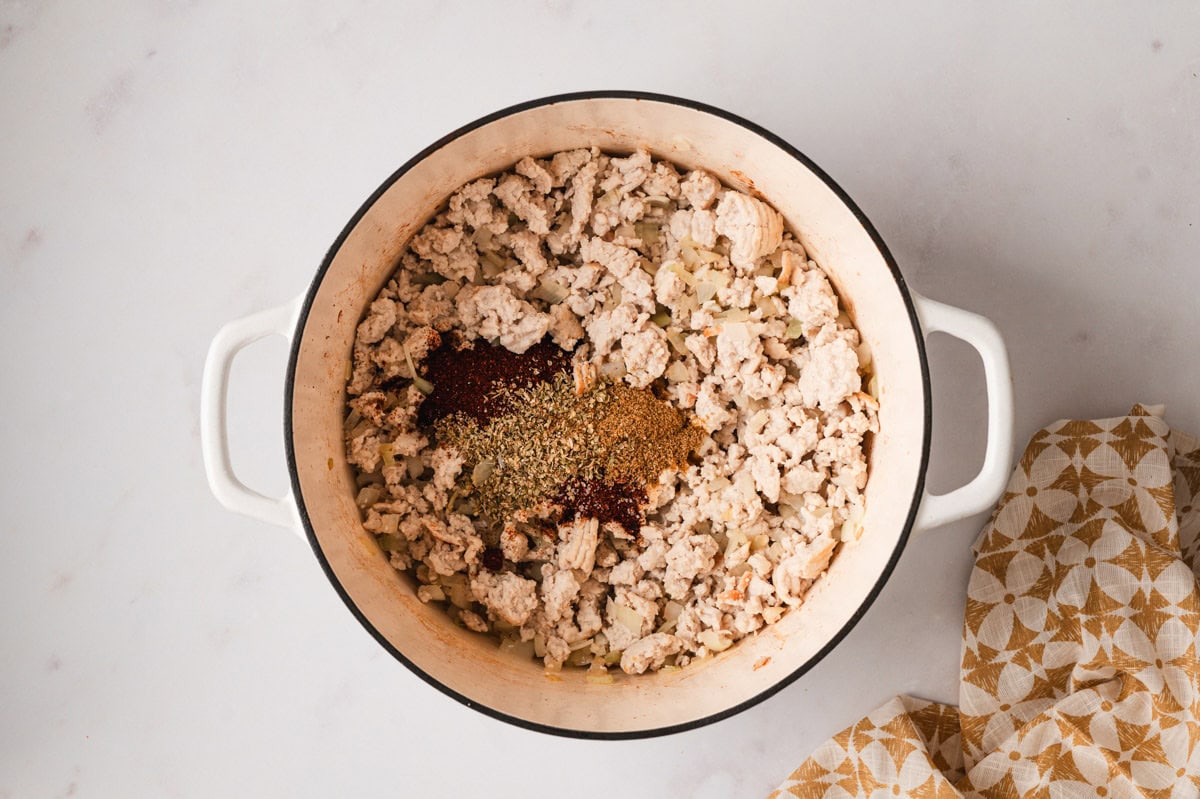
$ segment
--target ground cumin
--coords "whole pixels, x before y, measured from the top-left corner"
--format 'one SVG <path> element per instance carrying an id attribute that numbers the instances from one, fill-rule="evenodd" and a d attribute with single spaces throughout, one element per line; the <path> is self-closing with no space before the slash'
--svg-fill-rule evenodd
<path id="1" fill-rule="evenodd" d="M 651 391 L 631 387 L 623 383 L 614 383 L 609 388 L 610 400 L 603 405 L 596 421 L 596 436 L 605 455 L 605 473 L 615 481 L 655 485 L 664 470 L 684 467 L 689 454 L 697 448 L 703 440 L 704 432 L 689 421 L 681 411 L 666 401 L 655 397 Z"/>

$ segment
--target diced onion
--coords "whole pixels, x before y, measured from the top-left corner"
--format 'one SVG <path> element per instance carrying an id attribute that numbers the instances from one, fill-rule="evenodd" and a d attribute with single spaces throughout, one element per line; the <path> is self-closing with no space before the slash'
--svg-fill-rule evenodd
<path id="1" fill-rule="evenodd" d="M 756 307 L 761 311 L 764 318 L 768 318 L 778 315 L 781 310 L 778 303 L 773 297 L 767 296 L 763 296 L 755 301 Z"/>
<path id="2" fill-rule="evenodd" d="M 384 492 L 376 485 L 368 485 L 361 489 L 356 499 L 356 504 L 361 508 L 365 508 L 372 505 L 379 500 Z"/>
<path id="3" fill-rule="evenodd" d="M 687 381 L 689 377 L 688 369 L 682 361 L 675 360 L 668 368 L 665 373 L 668 380 L 673 383 L 678 383 Z"/>
<path id="4" fill-rule="evenodd" d="M 684 609 L 682 604 L 674 600 L 669 600 L 665 605 L 663 609 L 663 616 L 668 621 L 676 621 L 683 610 Z"/>
<path id="5" fill-rule="evenodd" d="M 543 300 L 552 305 L 560 302 L 566 298 L 570 293 L 568 288 L 552 278 L 543 276 L 540 280 L 537 287 L 531 292 L 532 296 Z"/>
<path id="6" fill-rule="evenodd" d="M 391 444 L 381 444 L 378 448 L 379 455 L 385 467 L 395 465 L 394 449 Z"/>
<path id="7" fill-rule="evenodd" d="M 859 362 L 859 367 L 863 369 L 868 369 L 872 361 L 872 358 L 870 350 L 867 344 L 863 341 L 856 349 Z"/>
<path id="8" fill-rule="evenodd" d="M 627 628 L 634 636 L 641 636 L 644 619 L 636 610 L 617 603 L 613 603 L 612 608 L 612 614 L 616 622 Z"/>
<path id="9" fill-rule="evenodd" d="M 382 475 L 377 470 L 370 473 L 361 473 L 356 476 L 355 481 L 356 487 L 360 488 L 369 485 L 378 485 L 383 483 Z"/>
<path id="10" fill-rule="evenodd" d="M 445 508 L 445 513 L 451 513 L 456 511 L 456 504 L 462 495 L 462 488 L 456 487 L 451 493 L 447 500 Z"/>
<path id="11" fill-rule="evenodd" d="M 781 493 L 778 501 L 779 505 L 791 507 L 797 512 L 804 507 L 804 499 L 803 495 L 797 494 L 792 494 L 785 491 Z"/>
<path id="12" fill-rule="evenodd" d="M 784 333 L 784 338 L 788 340 L 794 340 L 803 337 L 803 322 L 792 317 L 789 321 Z"/>
<path id="13" fill-rule="evenodd" d="M 684 336 L 677 330 L 668 330 L 666 335 L 669 343 L 680 355 L 687 355 L 688 351 L 686 345 Z"/>
<path id="14" fill-rule="evenodd" d="M 642 222 L 635 224 L 634 228 L 637 238 L 641 239 L 645 244 L 649 245 L 657 243 L 659 239 L 660 227 L 655 224 Z"/>
<path id="15" fill-rule="evenodd" d="M 746 562 L 743 562 L 729 569 L 727 573 L 732 577 L 739 577 L 743 574 L 751 570 L 750 564 Z"/>
<path id="16" fill-rule="evenodd" d="M 717 287 L 712 283 L 706 281 L 696 284 L 696 292 L 697 300 L 702 304 L 714 298 L 716 294 Z"/>
<path id="17" fill-rule="evenodd" d="M 474 597 L 466 578 L 459 573 L 450 577 L 442 577 L 441 582 L 444 592 L 453 606 L 466 610 L 470 609 L 474 601 Z"/>
<path id="18" fill-rule="evenodd" d="M 406 341 L 402 346 L 408 368 L 412 377 L 414 384 L 423 394 L 428 395 L 432 393 L 434 389 L 433 384 L 419 376 L 413 360 L 409 351 Z"/>
<path id="19" fill-rule="evenodd" d="M 719 289 L 728 288 L 731 282 L 728 272 L 721 270 L 705 270 L 704 275 L 704 280 L 713 284 Z"/>
<path id="20" fill-rule="evenodd" d="M 672 261 L 665 265 L 667 269 L 675 273 L 686 284 L 691 287 L 695 287 L 696 283 L 696 278 L 683 264 L 677 261 Z"/>
<path id="21" fill-rule="evenodd" d="M 681 244 L 680 251 L 681 257 L 684 263 L 693 270 L 701 264 L 700 256 L 689 240 L 685 239 Z"/>
<path id="22" fill-rule="evenodd" d="M 701 631 L 697 636 L 697 640 L 712 652 L 721 652 L 729 648 L 733 641 L 727 637 L 721 635 L 716 631 L 710 629 Z"/>
<path id="23" fill-rule="evenodd" d="M 590 671 L 586 674 L 585 678 L 588 683 L 606 685 L 615 683 L 614 677 L 606 672 L 602 673 L 598 672 L 594 673 Z"/>
<path id="24" fill-rule="evenodd" d="M 433 601 L 444 601 L 446 597 L 440 586 L 436 585 L 423 585 L 418 587 L 417 595 L 421 602 L 426 603 Z"/>
<path id="25" fill-rule="evenodd" d="M 408 352 L 408 341 L 407 338 L 400 347 L 404 353 L 404 364 L 408 365 L 408 373 L 405 377 L 416 378 L 416 366 L 413 362 L 413 354 Z"/>
<path id="26" fill-rule="evenodd" d="M 723 311 L 715 315 L 714 318 L 727 323 L 738 323 L 745 322 L 750 320 L 750 313 L 747 309 L 735 308 Z"/>
<path id="27" fill-rule="evenodd" d="M 406 541 L 402 538 L 393 534 L 379 534 L 377 539 L 382 549 L 388 552 L 402 551 L 406 549 Z"/>
<path id="28" fill-rule="evenodd" d="M 614 284 L 609 291 L 609 295 L 601 308 L 605 311 L 610 311 L 614 310 L 621 304 L 623 297 L 623 292 L 620 284 Z"/>
<path id="29" fill-rule="evenodd" d="M 407 456 L 406 461 L 407 471 L 411 479 L 417 479 L 424 471 L 424 465 L 420 457 L 416 456 Z"/>
<path id="30" fill-rule="evenodd" d="M 660 311 L 651 316 L 651 321 L 656 325 L 663 328 L 667 327 L 671 321 L 671 316 L 669 312 L 665 311 Z"/>
<path id="31" fill-rule="evenodd" d="M 841 527 L 839 538 L 843 541 L 853 541 L 857 540 L 861 537 L 863 529 L 862 525 L 863 511 L 861 507 L 856 507 L 851 512 L 849 516 Z"/>
<path id="32" fill-rule="evenodd" d="M 471 479 L 473 484 L 477 486 L 487 482 L 495 471 L 495 462 L 490 459 L 484 459 L 477 464 L 472 471 Z"/>
<path id="33" fill-rule="evenodd" d="M 727 543 L 725 551 L 725 558 L 728 560 L 732 559 L 733 555 L 741 548 L 749 542 L 744 534 L 736 530 L 727 531 Z"/>

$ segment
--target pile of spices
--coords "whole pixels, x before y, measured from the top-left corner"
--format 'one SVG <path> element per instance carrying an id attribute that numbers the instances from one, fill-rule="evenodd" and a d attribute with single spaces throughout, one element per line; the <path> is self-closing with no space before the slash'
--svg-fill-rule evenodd
<path id="1" fill-rule="evenodd" d="M 597 438 L 605 455 L 605 474 L 616 481 L 647 485 L 656 483 L 664 470 L 683 467 L 689 454 L 703 442 L 704 434 L 700 428 L 688 422 L 683 413 L 669 403 L 656 397 L 648 389 L 636 389 L 621 382 L 610 385 L 608 392 L 611 398 L 601 409 L 595 425 Z"/>
<path id="2" fill-rule="evenodd" d="M 600 455 L 595 434 L 595 410 L 607 402 L 607 387 L 598 387 L 581 396 L 576 394 L 572 376 L 561 374 L 549 382 L 522 389 L 502 389 L 505 403 L 512 410 L 492 417 L 486 425 L 465 414 L 453 414 L 442 419 L 435 427 L 439 445 L 453 447 L 464 456 L 464 471 L 478 495 L 481 509 L 495 521 L 502 521 L 518 510 L 532 507 L 555 495 L 557 487 L 573 476 L 599 478 Z"/>
<path id="3" fill-rule="evenodd" d="M 630 533 L 638 532 L 646 487 L 656 484 L 664 470 L 685 467 L 688 455 L 700 445 L 705 435 L 682 412 L 647 389 L 635 389 L 623 383 L 602 381 L 580 394 L 569 371 L 569 355 L 545 341 L 521 356 L 481 344 L 470 350 L 435 351 L 426 362 L 435 390 L 421 406 L 422 415 L 434 403 L 429 413 L 440 445 L 453 447 L 463 455 L 469 493 L 477 495 L 482 512 L 499 523 L 517 511 L 550 501 L 563 506 L 565 520 L 580 516 L 618 522 Z"/>
<path id="4" fill-rule="evenodd" d="M 503 390 L 525 388 L 550 381 L 555 375 L 571 370 L 571 355 L 546 338 L 520 354 L 481 342 L 469 348 L 454 336 L 446 336 L 444 341 L 424 360 L 425 376 L 433 386 L 433 391 L 423 401 L 418 412 L 418 423 L 427 427 L 452 414 L 462 414 L 482 424 L 507 409 L 507 399 Z"/>
<path id="5" fill-rule="evenodd" d="M 605 478 L 585 479 L 574 477 L 561 486 L 553 501 L 564 508 L 563 522 L 569 522 L 578 517 L 595 518 L 601 523 L 616 522 L 632 535 L 639 534 L 641 527 L 641 510 L 647 499 L 644 489 L 638 485 L 620 482 L 608 482 Z"/>

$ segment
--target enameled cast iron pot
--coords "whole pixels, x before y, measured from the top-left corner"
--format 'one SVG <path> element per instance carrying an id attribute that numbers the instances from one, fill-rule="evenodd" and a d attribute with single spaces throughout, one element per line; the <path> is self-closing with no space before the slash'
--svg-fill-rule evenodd
<path id="1" fill-rule="evenodd" d="M 202 402 L 202 440 L 209 483 L 225 507 L 302 532 L 332 583 L 358 621 L 392 654 L 431 685 L 484 713 L 525 727 L 579 737 L 627 738 L 669 733 L 719 720 L 766 698 L 803 674 L 833 648 L 863 615 L 892 571 L 910 534 L 985 510 L 999 497 L 1011 464 L 1012 388 L 1004 344 L 994 326 L 982 317 L 920 297 L 909 289 L 878 233 L 845 193 L 809 159 L 776 136 L 727 112 L 676 98 L 630 92 L 597 92 L 550 97 L 498 111 L 442 138 L 400 168 L 362 205 L 330 249 L 307 292 L 292 302 L 228 324 L 214 339 L 206 363 Z M 718 656 L 672 673 L 628 677 L 619 674 L 613 685 L 589 684 L 580 669 L 547 676 L 539 663 L 499 651 L 493 639 L 455 627 L 441 609 L 418 602 L 412 580 L 395 572 L 359 519 L 352 471 L 345 461 L 342 439 L 347 367 L 356 326 L 397 263 L 405 244 L 455 189 L 476 178 L 507 169 L 521 157 L 596 145 L 610 152 L 629 152 L 640 146 L 684 168 L 704 167 L 730 186 L 762 196 L 779 210 L 812 257 L 824 267 L 873 355 L 880 393 L 880 430 L 872 446 L 863 536 L 846 544 L 800 608 Z M 243 485 L 232 472 L 227 447 L 225 400 L 231 360 L 247 344 L 270 334 L 286 336 L 292 345 L 284 389 L 284 426 L 291 491 L 281 499 L 269 498 Z M 985 462 L 977 477 L 951 493 L 934 497 L 924 492 L 932 409 L 924 336 L 941 330 L 974 345 L 983 359 L 989 405 Z"/>

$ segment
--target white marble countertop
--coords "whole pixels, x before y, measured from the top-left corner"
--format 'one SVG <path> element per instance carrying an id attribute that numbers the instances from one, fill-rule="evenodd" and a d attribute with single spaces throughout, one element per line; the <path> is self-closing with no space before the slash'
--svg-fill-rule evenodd
<path id="1" fill-rule="evenodd" d="M 794 143 L 837 179 L 876 224 L 916 289 L 993 318 L 1007 338 L 1016 380 L 1018 445 L 1042 424 L 1064 415 L 1117 415 L 1139 400 L 1166 403 L 1171 423 L 1200 432 L 1200 13 L 1194 4 L 1029 4 L 988 17 L 980 4 L 937 2 L 859 11 L 791 2 L 759 3 L 750 15 L 704 3 L 483 3 L 452 11 L 440 2 L 255 3 L 148 0 L 105 3 L 0 1 L 0 319 L 0 447 L 8 456 L 0 493 L 0 796 L 534 796 L 759 796 L 820 742 L 897 692 L 955 701 L 962 604 L 977 518 L 913 541 L 876 605 L 839 648 L 803 679 L 746 713 L 697 731 L 654 740 L 611 743 L 560 739 L 505 726 L 449 700 L 398 665 L 352 620 L 305 545 L 282 531 L 223 512 L 205 488 L 197 432 L 199 377 L 209 339 L 223 322 L 297 295 L 357 205 L 403 160 L 450 129 L 515 101 L 586 88 L 637 88 L 691 97 L 749 117 Z M 277 492 L 285 486 L 280 422 L 284 345 L 279 339 L 253 348 L 236 364 L 231 399 L 236 463 L 251 484 Z M 967 346 L 934 337 L 931 354 L 936 395 L 933 488 L 953 487 L 978 461 L 983 446 L 981 368 Z"/>

